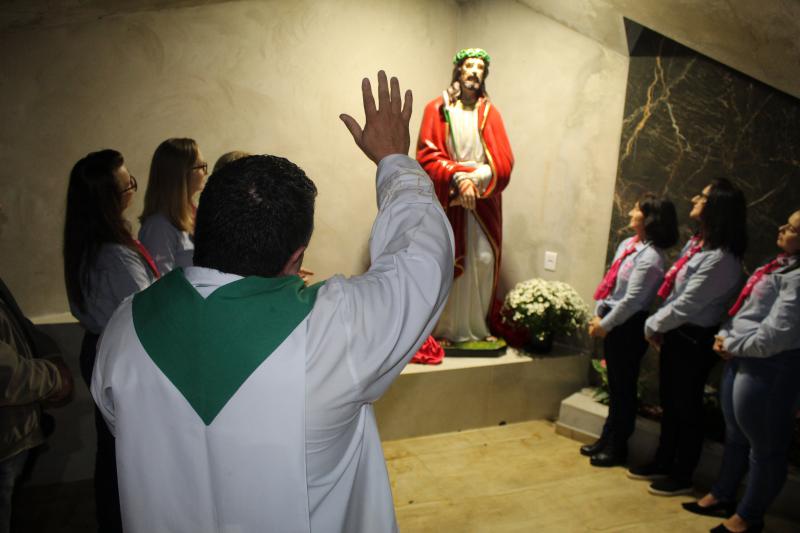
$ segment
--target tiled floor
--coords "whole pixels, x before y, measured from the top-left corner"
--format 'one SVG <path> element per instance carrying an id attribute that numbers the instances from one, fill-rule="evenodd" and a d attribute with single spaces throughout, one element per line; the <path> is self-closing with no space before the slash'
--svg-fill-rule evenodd
<path id="1" fill-rule="evenodd" d="M 404 532 L 509 532 L 660 531 L 679 532 L 706 531 L 720 523 L 719 519 L 697 516 L 683 510 L 679 502 L 692 501 L 691 497 L 664 498 L 648 495 L 646 482 L 629 481 L 623 468 L 601 469 L 592 467 L 578 452 L 579 443 L 555 434 L 552 423 L 535 421 L 477 430 L 385 442 L 384 450 L 391 479 L 400 530 Z M 775 517 L 768 517 L 766 532 L 800 531 L 800 525 Z"/>
<path id="2" fill-rule="evenodd" d="M 646 493 L 647 483 L 628 480 L 622 468 L 602 469 L 590 467 L 586 458 L 579 455 L 577 442 L 555 434 L 553 424 L 542 420 L 489 428 L 386 442 L 384 446 L 400 528 L 403 533 L 422 532 L 579 532 L 602 531 L 651 532 L 704 532 L 719 523 L 718 519 L 696 516 L 682 510 L 679 504 L 690 497 L 660 498 Z M 20 533 L 84 533 L 93 531 L 92 484 L 88 481 L 64 485 L 26 488 L 19 492 L 15 508 L 19 518 L 16 531 Z M 769 515 L 766 532 L 778 533 L 800 531 L 800 525 Z"/>

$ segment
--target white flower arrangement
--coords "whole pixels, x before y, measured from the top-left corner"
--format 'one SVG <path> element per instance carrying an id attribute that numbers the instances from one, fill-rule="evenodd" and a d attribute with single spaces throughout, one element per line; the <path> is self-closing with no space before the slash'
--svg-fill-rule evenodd
<path id="1" fill-rule="evenodd" d="M 540 341 L 544 341 L 546 337 L 558 334 L 570 335 L 575 331 L 585 326 L 590 317 L 589 308 L 574 289 L 567 283 L 534 278 L 517 284 L 505 297 L 502 313 L 503 319 L 506 323 L 527 329 L 531 335 Z"/>

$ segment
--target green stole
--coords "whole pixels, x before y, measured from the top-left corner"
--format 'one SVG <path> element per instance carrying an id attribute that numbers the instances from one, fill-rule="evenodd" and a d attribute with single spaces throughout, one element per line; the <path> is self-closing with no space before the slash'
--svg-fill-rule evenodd
<path id="1" fill-rule="evenodd" d="M 184 276 L 182 269 L 176 269 L 133 297 L 132 314 L 135 331 L 146 353 L 186 399 L 206 425 L 210 424 L 225 405 L 247 379 L 283 342 L 309 314 L 322 282 L 307 288 L 299 276 L 267 278 L 252 276 L 219 287 L 204 299 Z"/>

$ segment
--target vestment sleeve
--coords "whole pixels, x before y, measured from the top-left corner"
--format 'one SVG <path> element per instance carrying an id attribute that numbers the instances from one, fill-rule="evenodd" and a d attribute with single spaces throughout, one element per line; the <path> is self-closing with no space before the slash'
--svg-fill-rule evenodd
<path id="1" fill-rule="evenodd" d="M 116 436 L 115 424 L 116 416 L 114 401 L 113 380 L 115 376 L 115 366 L 119 365 L 119 361 L 129 356 L 130 347 L 134 343 L 139 342 L 136 336 L 135 329 L 132 325 L 132 305 L 133 295 L 128 295 L 112 315 L 105 328 L 97 344 L 97 353 L 91 379 L 90 392 L 111 433 Z"/>
<path id="2" fill-rule="evenodd" d="M 800 276 L 787 276 L 782 280 L 779 294 L 766 318 L 762 321 L 757 329 L 745 335 L 728 336 L 724 342 L 724 348 L 734 356 L 741 357 L 768 357 L 796 347 L 800 344 Z"/>
<path id="3" fill-rule="evenodd" d="M 23 405 L 43 401 L 54 392 L 60 390 L 62 386 L 61 376 L 56 366 L 48 361 L 40 359 L 29 359 L 21 355 L 8 343 L 0 341 L 0 407 Z"/>
<path id="4" fill-rule="evenodd" d="M 318 298 L 317 306 L 336 305 L 328 310 L 315 308 L 315 312 L 335 314 L 332 327 L 321 335 L 319 339 L 344 336 L 346 361 L 336 363 L 347 365 L 351 383 L 342 385 L 354 392 L 357 401 L 374 401 L 382 395 L 431 332 L 443 308 L 452 281 L 453 265 L 453 238 L 449 223 L 433 192 L 431 180 L 415 161 L 401 154 L 383 158 L 378 167 L 377 195 L 379 211 L 372 229 L 370 244 L 371 266 L 365 274 L 348 279 L 334 278 L 326 283 L 327 296 Z M 315 351 L 324 352 L 324 346 Z"/>

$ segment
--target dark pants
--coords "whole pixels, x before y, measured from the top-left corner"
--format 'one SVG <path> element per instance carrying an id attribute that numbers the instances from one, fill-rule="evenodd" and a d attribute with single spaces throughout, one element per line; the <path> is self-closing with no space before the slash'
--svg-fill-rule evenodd
<path id="1" fill-rule="evenodd" d="M 94 484 L 95 494 L 96 516 L 99 533 L 115 533 L 122 532 L 119 495 L 118 491 L 115 446 L 115 440 L 108 428 L 98 408 L 94 406 L 95 425 L 97 436 L 97 448 L 95 462 Z M 96 354 L 97 343 L 100 337 L 86 331 L 82 344 L 80 358 L 81 375 L 89 387 Z"/>
<path id="2" fill-rule="evenodd" d="M 637 389 L 641 360 L 647 349 L 648 345 L 644 337 L 644 325 L 648 312 L 642 311 L 634 315 L 625 322 L 611 330 L 604 339 L 604 352 L 607 369 L 610 402 L 608 415 L 603 430 L 603 435 L 615 453 L 625 455 L 627 451 L 627 441 L 634 432 L 638 403 Z"/>
<path id="3" fill-rule="evenodd" d="M 787 476 L 788 455 L 794 424 L 794 404 L 800 392 L 800 349 L 766 358 L 734 358 L 727 363 L 724 371 L 720 391 L 721 403 L 726 425 L 725 449 L 719 476 L 711 491 L 718 500 L 734 502 L 737 490 L 749 466 L 749 474 L 744 495 L 737 508 L 737 512 L 749 525 L 761 523 L 768 508 L 781 491 Z"/>
<path id="4" fill-rule="evenodd" d="M 720 359 L 712 349 L 716 327 L 704 328 L 692 325 L 684 325 L 665 334 L 660 356 L 659 396 L 663 412 L 658 450 L 656 454 L 656 462 L 669 472 L 671 477 L 682 482 L 691 482 L 692 476 L 701 454 L 704 437 L 704 420 L 703 397 L 705 384 L 711 369 Z"/>

